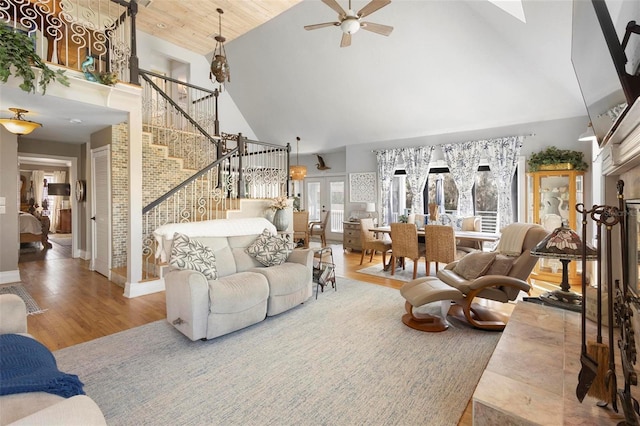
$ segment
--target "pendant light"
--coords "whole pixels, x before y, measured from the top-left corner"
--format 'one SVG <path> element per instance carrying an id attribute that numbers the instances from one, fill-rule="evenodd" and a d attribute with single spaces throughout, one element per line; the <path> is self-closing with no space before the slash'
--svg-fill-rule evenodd
<path id="1" fill-rule="evenodd" d="M 42 127 L 42 124 L 36 122 L 25 120 L 22 115 L 30 111 L 24 109 L 16 108 L 8 108 L 15 114 L 13 118 L 6 118 L 0 119 L 0 123 L 10 132 L 17 135 L 26 135 L 30 133 L 37 128 Z"/>
<path id="2" fill-rule="evenodd" d="M 299 165 L 299 157 L 298 159 L 299 151 L 299 144 L 300 138 L 296 136 L 296 165 L 290 166 L 290 176 L 292 180 L 296 181 L 302 180 L 306 177 L 307 171 L 307 167 Z"/>
<path id="3" fill-rule="evenodd" d="M 215 77 L 215 81 L 222 85 L 225 81 L 230 82 L 230 71 L 228 62 L 226 56 L 226 52 L 224 46 L 224 42 L 227 40 L 222 36 L 221 25 L 221 17 L 224 12 L 221 8 L 217 8 L 217 12 L 219 13 L 219 33 L 215 37 L 216 43 L 210 68 L 210 78 L 213 82 L 213 77 Z"/>

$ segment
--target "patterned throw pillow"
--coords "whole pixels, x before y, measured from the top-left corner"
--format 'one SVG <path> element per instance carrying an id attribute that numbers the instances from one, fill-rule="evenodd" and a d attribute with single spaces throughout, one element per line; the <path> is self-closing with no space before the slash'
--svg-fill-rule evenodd
<path id="1" fill-rule="evenodd" d="M 268 229 L 264 229 L 261 235 L 257 237 L 255 241 L 246 248 L 246 252 L 267 267 L 281 264 L 285 262 L 294 248 L 293 242 L 287 234 L 281 236 L 277 235 L 272 235 Z"/>
<path id="2" fill-rule="evenodd" d="M 217 279 L 217 272 L 214 252 L 208 247 L 196 240 L 191 239 L 186 235 L 175 232 L 171 251 L 170 264 L 180 269 L 193 270 L 202 272 L 208 280 L 213 280 Z"/>

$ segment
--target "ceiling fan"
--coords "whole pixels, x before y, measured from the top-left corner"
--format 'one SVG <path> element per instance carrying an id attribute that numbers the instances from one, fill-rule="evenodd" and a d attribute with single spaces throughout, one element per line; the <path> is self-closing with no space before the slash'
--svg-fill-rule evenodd
<path id="1" fill-rule="evenodd" d="M 337 12 L 339 16 L 339 21 L 304 26 L 305 30 L 312 30 L 332 26 L 340 27 L 343 32 L 340 47 L 347 47 L 351 45 L 351 36 L 361 28 L 385 36 L 389 36 L 393 29 L 393 27 L 385 25 L 368 22 L 362 22 L 361 19 L 367 16 L 392 2 L 389 0 L 372 0 L 359 11 L 356 14 L 351 8 L 351 0 L 349 0 L 349 10 L 345 11 L 335 0 L 323 0 L 321 1 Z"/>

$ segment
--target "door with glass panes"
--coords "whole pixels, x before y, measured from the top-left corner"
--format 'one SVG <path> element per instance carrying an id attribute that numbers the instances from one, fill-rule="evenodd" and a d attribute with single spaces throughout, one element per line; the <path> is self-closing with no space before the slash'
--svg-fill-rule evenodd
<path id="1" fill-rule="evenodd" d="M 306 190 L 304 208 L 309 211 L 309 221 L 320 221 L 322 211 L 330 211 L 326 233 L 327 240 L 338 241 L 342 240 L 344 213 L 345 180 L 343 176 L 335 176 L 337 177 L 305 178 L 305 184 Z"/>

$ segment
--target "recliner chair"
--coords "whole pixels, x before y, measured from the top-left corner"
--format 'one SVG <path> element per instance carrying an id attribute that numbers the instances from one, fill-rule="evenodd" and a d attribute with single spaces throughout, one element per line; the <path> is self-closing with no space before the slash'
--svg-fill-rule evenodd
<path id="1" fill-rule="evenodd" d="M 475 327 L 490 330 L 503 330 L 508 320 L 508 315 L 499 313 L 473 302 L 476 297 L 505 303 L 515 300 L 518 296 L 520 291 L 528 292 L 531 287 L 527 280 L 538 259 L 530 254 L 530 250 L 548 235 L 547 231 L 540 225 L 515 223 L 503 228 L 501 239 L 501 245 L 503 240 L 512 242 L 518 238 L 515 234 L 526 231 L 523 238 L 519 256 L 506 256 L 499 253 L 500 244 L 495 252 L 489 253 L 477 252 L 478 259 L 484 256 L 495 254 L 495 260 L 483 271 L 476 278 L 470 279 L 465 278 L 464 271 L 457 267 L 461 262 L 472 263 L 474 254 L 469 254 L 460 260 L 451 263 L 437 273 L 437 277 L 446 284 L 457 289 L 465 296 L 461 299 L 457 300 L 448 313 L 460 319 L 466 321 Z M 482 265 L 476 265 L 476 271 L 482 269 Z M 499 274 L 500 270 L 508 272 Z"/>

